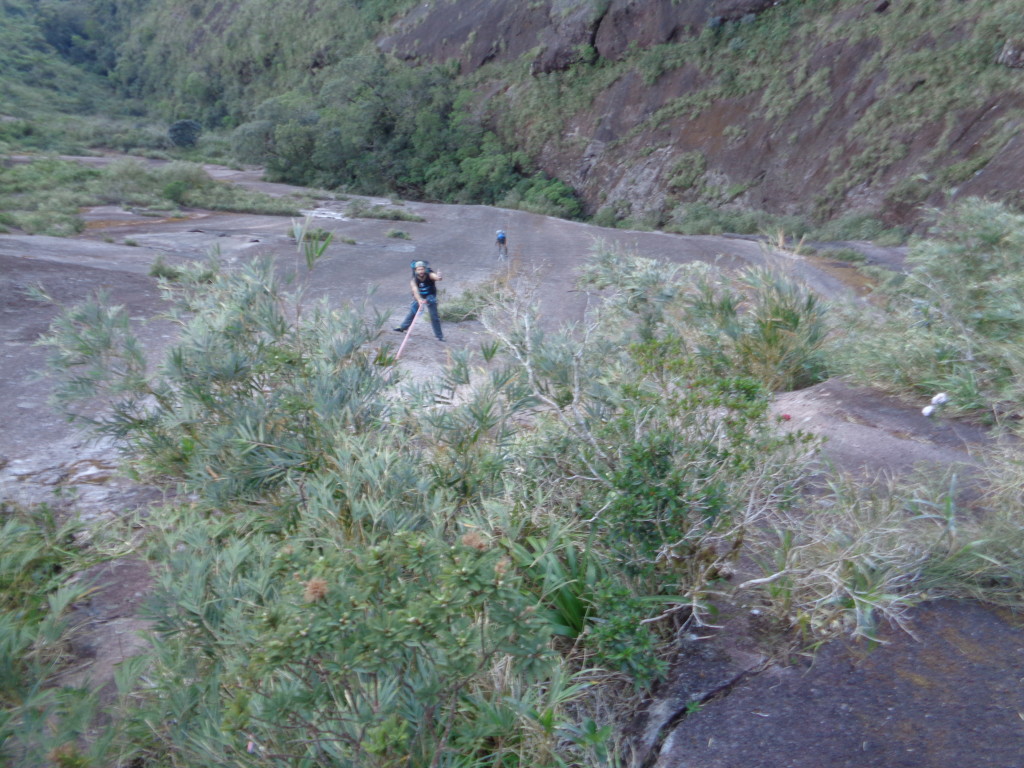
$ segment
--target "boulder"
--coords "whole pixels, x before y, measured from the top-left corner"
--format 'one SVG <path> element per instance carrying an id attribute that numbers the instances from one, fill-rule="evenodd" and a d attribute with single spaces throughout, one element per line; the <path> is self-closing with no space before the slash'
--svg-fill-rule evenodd
<path id="1" fill-rule="evenodd" d="M 1024 38 L 1011 38 L 1006 41 L 997 59 L 997 63 L 1012 68 L 1024 68 Z"/>

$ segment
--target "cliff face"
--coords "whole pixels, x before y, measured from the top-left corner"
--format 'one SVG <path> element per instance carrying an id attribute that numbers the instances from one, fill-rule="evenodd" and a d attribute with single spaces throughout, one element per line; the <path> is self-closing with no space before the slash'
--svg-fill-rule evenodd
<path id="1" fill-rule="evenodd" d="M 703 28 L 751 17 L 785 0 L 567 0 L 545 0 L 525 3 L 512 0 L 436 0 L 422 4 L 396 23 L 394 34 L 380 41 L 380 47 L 405 59 L 436 62 L 458 59 L 468 72 L 495 60 L 510 61 L 528 54 L 532 58 L 531 73 L 536 75 L 565 69 L 581 59 L 581 46 L 593 46 L 601 57 L 615 61 L 622 59 L 631 45 L 646 48 L 699 34 Z"/>
<path id="2" fill-rule="evenodd" d="M 891 225 L 914 222 L 923 204 L 940 205 L 952 195 L 986 195 L 1021 204 L 1020 178 L 1024 165 L 1024 73 L 1010 2 L 962 2 L 942 0 L 928 4 L 879 0 L 853 0 L 813 3 L 796 0 L 542 0 L 431 0 L 397 21 L 378 47 L 412 63 L 456 61 L 481 94 L 481 108 L 506 135 L 523 139 L 539 157 L 543 168 L 578 188 L 590 213 L 608 206 L 618 213 L 664 223 L 681 204 L 699 202 L 715 206 L 750 206 L 778 213 L 830 217 L 859 212 L 875 214 Z"/>

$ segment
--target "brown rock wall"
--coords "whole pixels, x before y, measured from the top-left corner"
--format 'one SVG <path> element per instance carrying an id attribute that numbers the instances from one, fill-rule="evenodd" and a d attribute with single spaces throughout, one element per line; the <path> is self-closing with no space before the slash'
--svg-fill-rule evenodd
<path id="1" fill-rule="evenodd" d="M 819 79 L 821 88 L 807 89 L 796 104 L 783 104 L 771 118 L 760 93 L 717 101 L 656 119 L 708 85 L 708 75 L 690 64 L 665 72 L 651 84 L 634 71 L 625 72 L 585 109 L 565 116 L 557 134 L 536 151 L 541 168 L 575 186 L 590 214 L 607 204 L 637 216 L 666 210 L 683 201 L 733 202 L 779 213 L 830 216 L 853 210 L 881 212 L 892 225 L 914 221 L 922 203 L 941 204 L 954 184 L 958 192 L 1018 199 L 1024 143 L 1014 138 L 1011 113 L 1024 108 L 1024 93 L 996 94 L 985 104 L 930 124 L 909 123 L 901 132 L 898 102 L 890 101 L 879 122 L 889 131 L 882 142 L 863 135 L 862 116 L 878 108 L 880 96 L 897 91 L 914 100 L 936 84 L 913 72 L 891 73 L 874 59 L 882 47 L 877 39 L 864 38 L 825 45 L 810 53 L 801 77 Z M 380 48 L 413 62 L 436 62 L 458 59 L 466 73 L 491 61 L 529 60 L 534 76 L 564 70 L 595 53 L 605 60 L 620 60 L 629 50 L 667 44 L 726 22 L 745 22 L 785 0 L 554 0 L 526 3 L 515 0 L 432 0 L 399 22 L 394 35 L 380 42 Z M 699 153 L 707 172 L 699 184 L 668 185 L 682 155 Z M 867 0 L 841 8 L 835 24 L 867 16 L 890 19 L 889 4 Z M 481 96 L 482 113 L 488 99 L 501 99 L 502 112 L 515 111 L 516 90 L 494 81 Z M 999 63 L 1016 67 L 1015 45 L 1003 50 Z M 937 42 L 926 37 L 911 43 L 912 50 L 931 50 Z M 532 126 L 520 122 L 505 129 L 531 136 Z M 992 147 L 1005 134 L 1004 148 Z M 874 155 L 864 153 L 867 146 L 877 147 Z M 940 157 L 935 147 L 948 148 Z"/>
<path id="2" fill-rule="evenodd" d="M 714 15 L 712 10 L 716 0 L 692 0 L 688 2 L 673 2 L 669 0 L 613 0 L 598 27 L 595 39 L 595 46 L 600 55 L 611 60 L 619 60 L 631 45 L 646 48 L 670 42 L 685 35 L 697 34 Z"/>
<path id="3" fill-rule="evenodd" d="M 592 8 L 589 0 L 565 0 L 558 2 L 526 3 L 509 0 L 433 0 L 417 8 L 395 25 L 395 32 L 377 43 L 380 50 L 412 62 L 443 62 L 458 59 L 464 71 L 472 71 L 494 60 L 511 61 L 534 49 L 558 49 L 559 53 L 550 54 L 553 61 L 565 57 L 565 52 L 589 41 L 593 24 Z"/>

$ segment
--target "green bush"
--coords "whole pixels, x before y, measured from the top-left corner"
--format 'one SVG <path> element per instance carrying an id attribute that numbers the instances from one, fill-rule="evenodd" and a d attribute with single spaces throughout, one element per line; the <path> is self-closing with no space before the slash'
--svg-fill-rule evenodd
<path id="1" fill-rule="evenodd" d="M 597 226 L 604 227 L 615 227 L 620 218 L 613 206 L 604 206 L 599 208 L 592 218 L 590 223 Z"/>
<path id="2" fill-rule="evenodd" d="M 717 206 L 707 203 L 692 203 L 679 206 L 671 215 L 665 227 L 667 231 L 688 235 L 733 233 L 738 234 L 757 234 L 781 230 L 796 236 L 807 233 L 807 225 L 794 217 L 786 217 L 776 216 L 763 211 L 734 207 Z"/>
<path id="3" fill-rule="evenodd" d="M 773 391 L 803 388 L 822 381 L 826 376 L 824 347 L 829 329 L 825 306 L 815 294 L 794 281 L 766 270 L 752 269 L 742 273 L 736 280 L 736 289 L 706 280 L 699 283 L 687 300 L 690 323 L 697 333 L 697 355 L 719 373 L 737 372 L 754 378 Z"/>
<path id="4" fill-rule="evenodd" d="M 521 181 L 498 203 L 502 206 L 521 209 L 540 214 L 573 219 L 579 218 L 582 213 L 582 205 L 575 192 L 570 186 L 560 180 L 550 178 L 543 174 L 537 174 Z"/>
<path id="5" fill-rule="evenodd" d="M 904 234 L 886 227 L 874 213 L 858 213 L 845 215 L 814 229 L 808 236 L 818 240 L 855 240 L 882 241 L 900 243 L 906 238 Z"/>
<path id="6" fill-rule="evenodd" d="M 178 147 L 192 147 L 196 145 L 202 131 L 202 126 L 198 121 L 190 119 L 186 119 L 173 122 L 168 131 L 168 136 L 173 144 Z"/>
<path id="7" fill-rule="evenodd" d="M 307 223 L 294 222 L 289 236 L 296 240 L 301 241 L 322 242 L 331 240 L 334 237 L 332 233 L 322 228 L 310 228 Z"/>
<path id="8" fill-rule="evenodd" d="M 124 206 L 153 207 L 163 205 L 168 200 L 163 194 L 165 186 L 170 186 L 173 192 L 173 179 L 161 180 L 154 169 L 137 159 L 120 159 L 103 168 L 89 190 L 102 203 Z"/>
<path id="9" fill-rule="evenodd" d="M 406 196 L 465 203 L 495 203 L 553 215 L 576 217 L 582 210 L 574 192 L 567 184 L 537 172 L 529 157 L 483 127 L 479 117 L 471 113 L 472 93 L 459 87 L 452 66 L 409 68 L 391 59 L 358 56 L 346 60 L 347 73 L 325 84 L 319 101 L 291 92 L 266 101 L 255 110 L 255 119 L 240 125 L 232 134 L 232 145 L 240 161 L 264 163 L 270 179 L 305 185 L 347 189 L 364 194 L 382 194 L 394 191 Z"/>
<path id="10" fill-rule="evenodd" d="M 558 688 L 558 659 L 551 647 L 552 626 L 510 555 L 512 532 L 481 535 L 467 522 L 482 496 L 497 492 L 510 413 L 528 404 L 505 393 L 513 382 L 505 378 L 447 410 L 432 408 L 436 389 L 414 389 L 396 398 L 395 379 L 369 346 L 382 322 L 357 311 L 301 306 L 301 292 L 287 293 L 273 265 L 265 260 L 207 278 L 201 267 L 185 267 L 179 280 L 163 286 L 182 334 L 161 366 L 150 366 L 123 310 L 100 298 L 60 315 L 48 340 L 54 367 L 64 373 L 57 400 L 134 453 L 136 470 L 177 479 L 197 500 L 152 519 L 151 557 L 161 575 L 153 608 L 155 652 L 132 667 L 146 677 L 126 726 L 135 737 L 124 747 L 197 765 L 221 762 L 234 753 L 287 754 L 290 760 L 335 760 L 367 765 L 431 765 L 440 753 L 456 750 L 483 765 L 503 765 L 504 754 L 530 754 L 540 765 L 554 765 L 565 715 L 552 692 L 572 699 L 574 688 Z M 113 404 L 99 419 L 78 409 L 98 397 Z"/>
<path id="11" fill-rule="evenodd" d="M 508 690 L 495 689 L 488 678 L 494 664 L 503 664 L 508 681 L 529 688 L 550 670 L 547 623 L 519 587 L 519 578 L 500 549 L 448 544 L 429 531 L 389 529 L 385 518 L 348 521 L 356 528 L 336 525 L 329 494 L 311 502 L 284 544 L 275 536 L 252 534 L 224 546 L 224 525 L 195 516 L 173 523 L 178 532 L 155 543 L 169 565 L 151 607 L 159 634 L 165 638 L 156 655 L 166 671 L 149 691 L 147 706 L 159 746 L 192 764 L 205 764 L 245 750 L 296 760 L 332 761 L 368 766 L 427 766 L 450 748 L 487 765 L 499 765 L 492 737 L 522 749 L 524 738 L 515 736 L 515 722 L 533 717 Z M 495 707 L 509 717 L 504 726 L 488 725 L 487 716 Z M 199 666 L 181 666 L 182 655 L 195 659 Z"/>
<path id="12" fill-rule="evenodd" d="M 56 139 L 52 127 L 26 119 L 0 121 L 0 149 L 7 152 L 17 149 L 23 151 L 47 151 L 52 149 Z"/>
<path id="13" fill-rule="evenodd" d="M 445 296 L 439 304 L 439 316 L 446 322 L 461 322 L 477 319 L 485 308 L 492 306 L 503 299 L 511 289 L 512 272 L 506 271 L 474 285 L 469 286 L 453 297 Z"/>
<path id="14" fill-rule="evenodd" d="M 231 135 L 231 152 L 238 161 L 245 163 L 263 163 L 273 149 L 274 123 L 269 120 L 259 120 L 246 123 L 237 127 Z"/>
<path id="15" fill-rule="evenodd" d="M 383 321 L 353 308 L 307 307 L 268 260 L 224 272 L 191 265 L 163 288 L 182 333 L 160 366 L 146 358 L 124 311 L 101 298 L 61 314 L 47 339 L 60 380 L 58 401 L 130 450 L 136 471 L 177 481 L 193 500 L 151 517 L 149 554 L 160 576 L 154 604 L 154 652 L 131 667 L 143 679 L 126 722 L 126 755 L 143 748 L 156 761 L 172 754 L 185 765 L 210 765 L 239 754 L 288 755 L 286 760 L 424 766 L 453 751 L 482 766 L 504 766 L 512 753 L 541 766 L 584 764 L 589 735 L 604 729 L 567 705 L 583 696 L 572 670 L 597 666 L 620 673 L 642 690 L 666 672 L 663 650 L 684 621 L 700 624 L 712 609 L 708 602 L 766 510 L 785 503 L 805 449 L 799 436 L 779 437 L 768 414 L 768 391 L 751 379 L 715 375 L 689 354 L 675 321 L 686 291 L 657 264 L 636 262 L 612 299 L 584 338 L 542 331 L 514 273 L 501 290 L 487 289 L 481 318 L 494 335 L 486 370 L 472 369 L 468 353 L 456 351 L 440 379 L 412 381 L 396 391 L 397 373 L 374 343 Z"/>
<path id="16" fill-rule="evenodd" d="M 522 504 L 537 496 L 546 500 L 545 518 L 555 526 L 566 519 L 576 521 L 586 536 L 587 567 L 566 572 L 566 579 L 584 579 L 568 592 L 559 588 L 557 574 L 571 566 L 570 550 L 549 547 L 554 555 L 537 556 L 537 567 L 555 574 L 549 592 L 559 624 L 577 634 L 580 614 L 586 626 L 577 642 L 593 663 L 626 673 L 641 687 L 663 674 L 665 666 L 657 650 L 679 620 L 701 621 L 707 612 L 706 593 L 728 570 L 752 524 L 749 493 L 761 494 L 761 481 L 771 475 L 779 482 L 800 463 L 784 464 L 802 449 L 798 438 L 777 438 L 767 414 L 768 391 L 756 381 L 711 372 L 688 352 L 674 319 L 683 302 L 685 283 L 670 266 L 624 257 L 610 269 L 607 253 L 587 269 L 585 286 L 615 288 L 597 317 L 589 319 L 585 343 L 571 335 L 541 333 L 529 308 L 521 305 L 512 291 L 481 319 L 519 368 L 525 393 L 542 408 L 532 432 L 519 435 L 510 450 L 511 477 L 523 479 Z"/>
<path id="17" fill-rule="evenodd" d="M 295 200 L 274 197 L 213 180 L 199 164 L 177 161 L 151 168 L 136 160 L 119 160 L 104 170 L 92 189 L 106 202 L 154 208 L 166 207 L 167 203 L 190 207 L 274 215 L 298 215 L 299 204 Z"/>
<path id="18" fill-rule="evenodd" d="M 637 319 L 641 339 L 655 339 L 657 328 L 668 323 L 687 346 L 685 353 L 702 362 L 709 370 L 723 377 L 750 377 L 772 391 L 804 387 L 824 379 L 826 370 L 824 348 L 829 329 L 826 306 L 807 288 L 780 275 L 761 269 L 749 269 L 735 276 L 699 265 L 687 267 L 684 279 L 672 268 L 611 249 L 599 242 L 592 265 L 584 271 L 582 283 L 597 288 L 617 288 L 611 301 Z M 628 276 L 613 282 L 610 275 Z"/>
<path id="19" fill-rule="evenodd" d="M 980 498 L 963 492 L 958 477 L 966 468 L 957 466 L 934 468 L 889 483 L 888 487 L 858 485 L 853 479 L 841 477 L 831 481 L 798 510 L 775 509 L 765 522 L 773 536 L 751 540 L 750 556 L 764 568 L 766 606 L 783 625 L 799 629 L 809 640 L 841 632 L 875 639 L 882 621 L 900 624 L 920 601 L 942 597 L 971 598 L 997 605 L 1020 607 L 1024 579 L 1024 533 L 1017 522 L 1021 513 L 1019 456 L 999 451 L 985 457 L 983 473 L 992 491 Z"/>
<path id="20" fill-rule="evenodd" d="M 120 159 L 99 170 L 77 163 L 51 158 L 40 158 L 31 162 L 0 169 L 0 206 L 4 207 L 10 224 L 33 234 L 65 236 L 82 231 L 85 225 L 79 214 L 80 208 L 92 205 L 109 204 L 159 210 L 174 210 L 180 205 L 212 209 L 295 216 L 303 203 L 293 198 L 277 198 L 215 181 L 198 164 L 179 161 L 153 167 L 135 159 Z"/>

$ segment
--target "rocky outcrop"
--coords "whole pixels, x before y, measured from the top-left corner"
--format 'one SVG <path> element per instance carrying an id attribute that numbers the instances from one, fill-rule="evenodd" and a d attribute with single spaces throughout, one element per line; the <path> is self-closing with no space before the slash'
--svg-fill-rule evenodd
<path id="1" fill-rule="evenodd" d="M 590 42 L 595 19 L 590 0 L 565 0 L 561 2 L 527 3 L 487 0 L 434 0 L 417 8 L 395 24 L 394 33 L 378 42 L 379 49 L 412 63 L 459 61 L 464 72 L 473 71 L 493 61 L 511 61 L 539 48 L 538 58 L 546 57 L 549 62 L 568 61 L 574 48 Z"/>
<path id="2" fill-rule="evenodd" d="M 1024 68 L 1024 38 L 1013 38 L 1006 41 L 997 59 L 997 63 L 1012 68 Z"/>
<path id="3" fill-rule="evenodd" d="M 643 0 L 613 0 L 602 20 L 595 38 L 597 52 L 609 60 L 619 60 L 631 46 L 646 48 L 674 41 L 685 35 L 697 34 L 713 18 L 712 7 L 717 3 L 707 2 L 673 3 L 669 0 L 662 2 L 647 2 Z"/>
<path id="4" fill-rule="evenodd" d="M 528 53 L 533 56 L 531 71 L 536 74 L 562 70 L 587 56 L 587 46 L 606 59 L 619 60 L 630 47 L 647 48 L 699 33 L 705 26 L 749 18 L 779 4 L 784 0 L 608 0 L 551 0 L 547 2 L 525 3 L 512 0 L 434 0 L 416 8 L 395 23 L 393 33 L 378 42 L 379 49 L 407 61 L 419 63 L 458 60 L 464 71 L 473 71 L 492 61 L 512 61 Z"/>
<path id="5" fill-rule="evenodd" d="M 832 217 L 851 212 L 869 212 L 894 225 L 916 222 L 924 204 L 942 204 L 951 193 L 988 195 L 1024 203 L 1019 184 L 1024 137 L 1013 126 L 1023 124 L 1024 91 L 1016 88 L 941 114 L 937 119 L 903 127 L 891 94 L 933 94 L 937 104 L 948 99 L 939 78 L 891 70 L 877 58 L 891 54 L 880 34 L 846 40 L 837 35 L 815 49 L 793 50 L 801 62 L 798 79 L 818 83 L 794 96 L 795 85 L 782 78 L 772 85 L 783 107 L 765 106 L 762 91 L 714 89 L 712 62 L 676 61 L 657 72 L 626 69 L 588 105 L 558 114 L 559 125 L 504 124 L 504 132 L 518 142 L 537 128 L 547 138 L 535 144 L 534 154 L 545 171 L 575 186 L 590 214 L 604 207 L 659 225 L 681 203 L 693 202 L 758 208 L 777 213 Z M 493 63 L 528 63 L 531 76 L 540 78 L 591 63 L 639 60 L 637 52 L 681 42 L 711 30 L 742 46 L 743 29 L 776 10 L 786 0 L 431 0 L 395 23 L 392 34 L 379 42 L 380 49 L 412 63 L 458 61 L 464 74 Z M 518 98 L 532 86 L 497 73 L 481 91 L 479 114 L 514 115 Z M 895 24 L 901 7 L 884 0 L 837 4 L 834 19 L 823 11 L 823 24 L 845 25 L 857 19 L 877 19 L 876 24 Z M 1004 44 L 997 63 L 1008 68 L 1024 67 L 1024 42 L 1014 37 Z M 882 98 L 891 98 L 882 111 L 895 113 L 879 119 L 886 136 L 871 135 L 860 118 L 876 111 Z M 927 35 L 909 45 L 915 50 L 931 50 L 937 42 Z"/>

